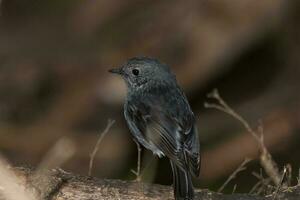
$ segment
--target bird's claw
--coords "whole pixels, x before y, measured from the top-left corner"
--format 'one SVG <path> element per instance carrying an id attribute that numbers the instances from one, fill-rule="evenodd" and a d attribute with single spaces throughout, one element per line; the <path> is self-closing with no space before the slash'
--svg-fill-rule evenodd
<path id="1" fill-rule="evenodd" d="M 131 169 L 131 171 L 136 177 L 134 181 L 139 182 L 141 181 L 141 175 L 138 171 Z"/>

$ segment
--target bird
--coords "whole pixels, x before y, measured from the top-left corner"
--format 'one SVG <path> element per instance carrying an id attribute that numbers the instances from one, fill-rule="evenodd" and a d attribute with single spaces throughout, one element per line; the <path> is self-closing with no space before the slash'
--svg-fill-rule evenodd
<path id="1" fill-rule="evenodd" d="M 141 57 L 134 57 L 128 60 L 119 67 L 110 69 L 109 72 L 120 75 L 125 81 L 127 88 L 127 93 L 124 105 L 124 115 L 126 122 L 135 142 L 141 145 L 152 152 L 159 157 L 166 157 L 169 159 L 173 175 L 173 187 L 175 200 L 194 200 L 194 188 L 192 182 L 192 176 L 199 177 L 201 160 L 200 153 L 200 145 L 198 137 L 198 130 L 196 126 L 196 120 L 189 104 L 186 96 L 178 84 L 175 76 L 171 71 L 170 67 L 154 58 L 146 57 Z"/>

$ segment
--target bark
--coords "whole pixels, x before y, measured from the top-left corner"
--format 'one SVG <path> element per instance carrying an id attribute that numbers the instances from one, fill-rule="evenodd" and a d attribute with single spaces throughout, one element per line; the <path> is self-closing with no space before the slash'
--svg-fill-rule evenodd
<path id="1" fill-rule="evenodd" d="M 138 200 L 169 200 L 174 199 L 172 189 L 170 186 L 165 186 L 153 184 L 148 184 L 140 182 L 103 179 L 99 179 L 92 177 L 76 175 L 71 173 L 66 172 L 60 169 L 46 170 L 41 173 L 34 173 L 33 170 L 26 168 L 15 168 L 14 171 L 16 175 L 20 178 L 19 184 L 23 184 L 29 190 L 40 196 L 40 199 L 63 200 L 91 200 L 95 199 L 108 200 L 114 199 L 131 200 L 133 199 Z M 270 200 L 274 198 L 271 195 L 266 197 L 262 196 L 257 196 L 246 194 L 237 194 L 225 195 L 207 190 L 197 189 L 195 200 L 199 199 L 200 200 Z M 300 186 L 295 186 L 281 191 L 277 194 L 276 199 L 286 199 L 293 200 L 300 199 Z M 0 200 L 5 199 L 5 197 L 1 195 L 1 191 L 5 189 L 0 190 Z"/>

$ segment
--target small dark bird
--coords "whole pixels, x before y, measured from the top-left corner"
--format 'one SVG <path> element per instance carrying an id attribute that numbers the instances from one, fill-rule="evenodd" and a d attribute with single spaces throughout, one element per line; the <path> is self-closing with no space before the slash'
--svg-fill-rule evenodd
<path id="1" fill-rule="evenodd" d="M 200 170 L 200 148 L 197 130 L 195 123 L 195 118 L 185 95 L 178 85 L 175 76 L 171 72 L 169 67 L 155 59 L 144 57 L 136 57 L 129 60 L 119 68 L 108 70 L 112 73 L 120 74 L 125 81 L 128 89 L 126 100 L 124 106 L 124 113 L 126 121 L 135 141 L 139 143 L 160 157 L 166 156 L 170 161 L 173 173 L 173 179 L 174 195 L 176 200 L 192 200 L 194 196 L 194 191 L 191 178 L 191 175 L 198 177 Z"/>

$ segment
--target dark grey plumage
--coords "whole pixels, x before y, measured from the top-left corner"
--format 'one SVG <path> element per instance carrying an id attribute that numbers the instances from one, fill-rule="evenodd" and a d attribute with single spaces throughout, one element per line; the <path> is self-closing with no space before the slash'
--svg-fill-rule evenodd
<path id="1" fill-rule="evenodd" d="M 193 186 L 191 180 L 191 175 L 198 177 L 200 169 L 200 147 L 198 137 L 197 129 L 195 125 L 195 117 L 184 94 L 178 85 L 175 77 L 171 72 L 168 66 L 159 62 L 155 59 L 144 57 L 136 57 L 129 60 L 121 67 L 117 69 L 110 70 L 111 72 L 120 74 L 124 79 L 127 85 L 128 90 L 126 100 L 124 106 L 124 115 L 129 128 L 135 140 L 160 157 L 165 156 L 169 158 L 173 172 L 174 192 L 175 199 L 182 200 L 192 200 L 194 195 Z"/>

